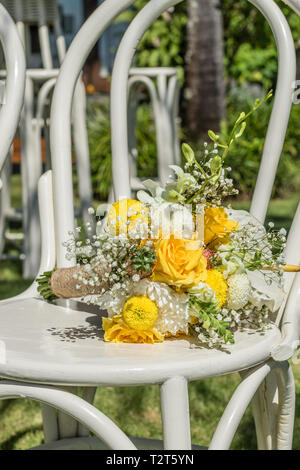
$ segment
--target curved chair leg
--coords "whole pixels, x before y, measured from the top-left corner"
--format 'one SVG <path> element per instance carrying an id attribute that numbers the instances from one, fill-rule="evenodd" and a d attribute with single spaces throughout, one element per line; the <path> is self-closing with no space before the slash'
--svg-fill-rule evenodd
<path id="1" fill-rule="evenodd" d="M 225 410 L 219 423 L 212 440 L 209 449 L 212 450 L 228 450 L 238 426 L 249 404 L 254 396 L 254 414 L 258 439 L 258 444 L 260 449 L 290 449 L 292 444 L 294 416 L 295 402 L 295 395 L 293 375 L 288 362 L 282 363 L 278 363 L 271 361 L 252 370 L 250 372 L 242 373 L 243 380 L 237 388 Z"/>
<path id="2" fill-rule="evenodd" d="M 15 382 L 10 382 L 4 381 L 0 383 L 0 399 L 23 398 L 27 398 L 44 403 L 66 413 L 87 427 L 112 449 L 117 450 L 137 450 L 131 440 L 106 416 L 94 407 L 77 396 L 67 392 L 59 390 L 49 386 L 31 385 Z"/>
<path id="3" fill-rule="evenodd" d="M 243 416 L 257 389 L 270 372 L 272 368 L 272 363 L 267 363 L 256 368 L 247 373 L 244 378 L 235 391 L 223 414 L 215 432 L 209 447 L 209 450 L 228 450 L 230 446 L 239 424 Z"/>
<path id="4" fill-rule="evenodd" d="M 287 361 L 283 363 L 278 363 L 277 368 L 270 373 L 266 378 L 255 395 L 252 403 L 257 435 L 258 448 L 262 450 L 290 450 L 292 447 L 295 407 L 295 390 L 293 374 L 290 366 Z"/>
<path id="5" fill-rule="evenodd" d="M 165 450 L 191 450 L 190 420 L 189 413 L 188 386 L 187 381 L 184 377 L 174 377 L 169 379 L 161 385 L 160 393 L 161 395 L 161 408 L 163 425 L 164 447 Z"/>
<path id="6" fill-rule="evenodd" d="M 88 428 L 84 425 L 79 423 L 70 416 L 47 405 L 42 404 L 43 426 L 45 443 L 50 443 L 62 439 L 77 437 L 87 437 L 90 433 Z M 82 393 L 82 397 L 84 401 L 92 405 L 95 397 L 96 389 L 95 387 L 85 387 Z M 59 389 L 77 396 L 78 391 L 77 387 L 63 387 Z"/>

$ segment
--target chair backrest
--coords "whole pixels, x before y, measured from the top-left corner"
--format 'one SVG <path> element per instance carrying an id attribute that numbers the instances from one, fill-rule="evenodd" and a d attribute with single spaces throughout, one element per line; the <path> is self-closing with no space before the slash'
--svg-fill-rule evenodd
<path id="1" fill-rule="evenodd" d="M 300 15 L 300 0 L 282 0 L 283 2 L 291 8 L 298 14 Z"/>
<path id="2" fill-rule="evenodd" d="M 58 267 L 71 266 L 74 261 L 65 259 L 66 250 L 63 244 L 68 238 L 69 234 L 74 228 L 70 122 L 72 98 L 77 80 L 88 54 L 103 32 L 117 15 L 134 3 L 134 0 L 105 0 L 85 23 L 74 39 L 63 62 L 53 98 L 51 116 L 51 153 L 53 174 L 57 255 Z M 278 83 L 271 117 L 266 139 L 260 172 L 254 196 L 252 214 L 263 221 L 267 208 L 288 122 L 291 105 L 291 85 L 295 78 L 296 63 L 294 45 L 289 27 L 283 14 L 272 0 L 250 0 L 263 13 L 271 26 L 276 40 L 279 61 L 278 70 Z M 127 89 L 129 70 L 138 42 L 152 22 L 165 10 L 184 0 L 151 0 L 131 23 L 122 41 L 117 54 L 112 81 L 111 106 L 113 165 L 113 177 L 116 196 L 130 197 L 127 124 Z"/>
<path id="3" fill-rule="evenodd" d="M 248 0 L 264 15 L 271 27 L 275 38 L 278 52 L 278 74 L 276 90 L 272 112 L 268 128 L 259 172 L 252 201 L 251 212 L 259 221 L 264 222 L 286 133 L 292 102 L 291 95 L 296 74 L 296 60 L 294 43 L 289 26 L 279 7 L 271 0 Z M 168 8 L 179 3 L 184 0 L 150 0 L 146 6 L 138 13 L 127 29 L 120 44 L 116 57 L 112 76 L 111 91 L 111 116 L 113 179 L 116 198 L 130 197 L 130 187 L 128 153 L 127 92 L 130 67 L 139 42 L 146 31 L 160 14 Z M 299 274 L 286 276 L 285 290 L 287 294 L 291 293 L 283 321 L 282 331 L 288 344 L 299 337 L 296 303 L 299 302 L 300 290 L 299 292 L 300 279 Z M 300 220 L 300 206 L 299 204 L 289 235 L 286 252 L 287 261 L 292 264 L 300 263 L 300 247 L 299 242 Z M 282 310 L 280 310 L 277 320 L 279 322 L 281 318 Z"/>
<path id="4" fill-rule="evenodd" d="M 70 237 L 69 232 L 74 230 L 74 206 L 73 199 L 72 166 L 71 121 L 72 99 L 76 84 L 84 64 L 90 52 L 104 31 L 121 12 L 133 4 L 135 0 L 105 0 L 88 19 L 77 34 L 69 47 L 60 71 L 52 100 L 50 133 L 51 153 L 53 176 L 54 207 L 57 257 L 57 267 L 64 267 L 72 266 L 74 261 L 66 259 L 66 249 L 62 244 Z"/>
<path id="5" fill-rule="evenodd" d="M 60 23 L 59 8 L 58 10 L 57 0 L 2 0 L 2 2 L 16 22 L 19 33 L 25 46 L 27 57 L 29 59 L 31 52 L 31 46 L 29 38 L 29 32 L 30 26 L 37 26 L 39 33 L 39 39 L 43 68 L 48 69 L 53 68 L 53 61 L 50 37 L 50 27 L 52 27 L 54 32 L 59 60 L 60 64 L 63 61 L 66 51 L 65 39 L 62 33 Z"/>
<path id="6" fill-rule="evenodd" d="M 4 53 L 7 75 L 3 99 L 3 103 L 0 103 L 0 172 L 3 167 L 5 161 L 15 134 L 19 120 L 19 118 L 23 103 L 25 84 L 25 59 L 23 46 L 18 34 L 16 26 L 11 17 L 1 3 L 0 6 L 0 39 Z"/>
<path id="7" fill-rule="evenodd" d="M 277 5 L 271 0 L 248 0 L 260 10 L 270 24 L 276 41 L 278 53 L 278 78 L 272 113 L 267 132 L 264 149 L 251 207 L 251 213 L 262 222 L 264 221 L 268 206 L 287 127 L 292 102 L 291 97 L 292 86 L 296 75 L 296 61 L 294 44 L 290 29 L 283 14 Z M 179 3 L 184 0 L 151 0 L 136 16 L 129 26 L 121 41 L 115 60 L 111 86 L 111 116 L 112 138 L 112 162 L 114 186 L 116 198 L 130 197 L 130 187 L 127 149 L 128 145 L 127 118 L 127 91 L 129 71 L 138 43 L 146 31 L 157 17 L 168 8 Z"/>

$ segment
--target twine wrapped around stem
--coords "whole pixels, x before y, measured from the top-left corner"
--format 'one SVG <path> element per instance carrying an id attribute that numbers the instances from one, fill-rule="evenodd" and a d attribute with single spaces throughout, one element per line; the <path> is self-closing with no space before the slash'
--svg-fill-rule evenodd
<path id="1" fill-rule="evenodd" d="M 100 265 L 97 269 L 97 273 L 99 277 L 99 282 L 95 285 L 85 284 L 81 280 L 79 284 L 78 278 L 85 279 L 88 281 L 89 273 L 82 267 L 63 268 L 44 273 L 41 277 L 37 279 L 38 285 L 38 290 L 42 297 L 50 301 L 54 300 L 57 298 L 78 298 L 90 295 L 99 295 L 110 289 L 111 285 L 110 280 L 104 277 L 105 270 Z M 300 266 L 287 265 L 282 267 L 283 271 L 288 272 L 300 272 Z M 279 271 L 279 268 L 275 266 L 265 266 L 261 269 L 264 270 Z M 141 278 L 149 277 L 149 273 L 145 272 L 139 273 Z M 135 272 L 128 263 L 128 271 L 132 276 Z"/>
<path id="2" fill-rule="evenodd" d="M 41 277 L 37 279 L 39 292 L 42 297 L 49 301 L 59 298 L 79 298 L 91 295 L 99 295 L 110 289 L 112 284 L 109 278 L 105 277 L 104 274 L 108 271 L 101 266 L 98 266 L 96 270 L 99 281 L 93 286 L 88 283 L 90 275 L 83 267 L 77 267 L 55 269 L 49 272 L 45 272 Z M 129 260 L 127 269 L 128 273 L 132 276 L 138 272 L 132 268 Z M 141 279 L 150 276 L 151 273 L 144 271 L 138 273 Z M 86 285 L 84 282 L 86 280 Z"/>

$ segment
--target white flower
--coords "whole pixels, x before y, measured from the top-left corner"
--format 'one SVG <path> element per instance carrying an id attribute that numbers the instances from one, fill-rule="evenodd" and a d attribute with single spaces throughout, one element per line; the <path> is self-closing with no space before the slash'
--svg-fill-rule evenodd
<path id="1" fill-rule="evenodd" d="M 240 274 L 245 272 L 245 268 L 243 262 L 239 257 L 235 255 L 233 251 L 233 247 L 229 244 L 223 245 L 218 248 L 218 255 L 222 261 L 222 265 L 224 269 L 222 273 L 224 278 L 227 279 L 231 275 L 236 274 Z"/>
<path id="2" fill-rule="evenodd" d="M 249 302 L 253 305 L 259 309 L 265 306 L 272 312 L 276 312 L 282 304 L 284 297 L 284 292 L 280 284 L 280 278 L 278 273 L 272 273 L 268 272 L 267 274 L 257 271 L 252 272 L 248 272 L 248 277 L 252 287 Z"/>
<path id="3" fill-rule="evenodd" d="M 251 291 L 251 286 L 247 274 L 236 274 L 231 276 L 227 279 L 228 289 L 227 297 L 227 301 L 226 305 L 228 309 L 238 310 L 242 309 L 248 303 Z"/>
<path id="4" fill-rule="evenodd" d="M 198 285 L 189 289 L 189 293 L 194 295 L 198 297 L 201 301 L 206 303 L 210 303 L 216 300 L 215 291 L 209 286 L 205 283 L 201 282 Z"/>
<path id="5" fill-rule="evenodd" d="M 173 232 L 179 238 L 191 239 L 194 231 L 194 221 L 192 213 L 186 208 L 178 204 L 165 202 L 160 204 L 155 204 L 151 206 L 151 229 L 152 233 L 156 234 L 154 238 L 158 238 L 161 233 L 163 238 L 169 238 Z"/>
<path id="6" fill-rule="evenodd" d="M 121 314 L 125 303 L 131 296 L 146 296 L 156 303 L 159 311 L 158 318 L 153 327 L 163 334 L 170 334 L 175 335 L 180 332 L 188 333 L 188 326 L 190 321 L 189 306 L 189 297 L 184 294 L 178 294 L 173 289 L 162 283 L 152 282 L 147 279 L 144 279 L 138 282 L 129 284 L 125 293 L 116 292 L 114 296 L 110 294 L 102 297 L 97 301 L 102 308 L 107 308 L 110 317 Z"/>

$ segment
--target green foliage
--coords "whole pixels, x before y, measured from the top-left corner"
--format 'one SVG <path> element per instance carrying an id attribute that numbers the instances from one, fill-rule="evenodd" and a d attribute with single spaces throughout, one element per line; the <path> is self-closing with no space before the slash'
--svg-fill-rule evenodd
<path id="1" fill-rule="evenodd" d="M 93 186 L 95 196 L 101 200 L 106 200 L 112 183 L 111 170 L 111 140 L 110 131 L 109 108 L 107 101 L 88 107 L 87 122 L 89 144 L 91 163 L 91 167 Z"/>
<path id="2" fill-rule="evenodd" d="M 239 189 L 241 193 L 248 195 L 253 191 L 259 167 L 264 145 L 265 137 L 273 104 L 273 101 L 266 104 L 256 112 L 255 116 L 250 118 L 247 128 L 242 137 L 239 139 L 238 144 L 233 145 L 226 159 L 226 163 L 232 168 L 231 177 L 233 178 L 235 186 Z M 300 166 L 300 130 L 298 125 L 300 117 L 300 106 L 294 105 L 292 111 L 287 134 L 282 154 L 277 173 L 274 189 L 274 196 L 282 195 L 299 188 L 300 182 L 299 174 Z M 221 138 L 225 140 L 228 139 L 229 133 L 234 123 L 236 114 L 242 109 L 246 109 L 251 106 L 252 98 L 242 89 L 238 89 L 235 93 L 230 95 L 228 99 L 227 116 L 221 127 Z"/>
<path id="3" fill-rule="evenodd" d="M 221 4 L 224 26 L 225 58 L 227 77 L 231 80 L 233 79 L 240 83 L 248 82 L 262 84 L 264 89 L 269 89 L 275 87 L 277 72 L 277 58 L 276 47 L 272 32 L 267 22 L 263 16 L 251 3 L 244 0 L 221 0 Z M 299 16 L 288 7 L 284 6 L 282 0 L 275 0 L 282 10 L 288 20 L 297 48 L 299 48 L 299 42 L 300 20 Z"/>
<path id="4" fill-rule="evenodd" d="M 158 18 L 145 34 L 138 48 L 136 58 L 136 65 L 142 67 L 155 67 L 159 66 L 166 67 L 177 67 L 179 75 L 181 81 L 183 81 L 184 75 L 185 36 L 185 31 L 187 23 L 186 6 L 186 2 L 177 5 L 175 9 L 171 9 Z M 135 11 L 140 11 L 148 2 L 148 0 L 137 0 L 134 7 Z"/>
<path id="5" fill-rule="evenodd" d="M 199 319 L 199 323 L 204 330 L 213 330 L 218 333 L 219 337 L 223 338 L 226 343 L 234 344 L 234 337 L 231 331 L 228 329 L 229 325 L 227 322 L 218 319 L 218 315 L 220 314 L 220 309 L 215 301 L 209 303 L 201 301 L 198 297 L 194 295 L 189 295 L 190 303 L 190 308 L 193 314 Z M 194 326 L 198 326 L 197 322 L 196 324 L 191 326 L 192 332 L 197 335 L 197 332 L 194 331 Z"/>
<path id="6" fill-rule="evenodd" d="M 156 258 L 155 249 L 147 246 L 142 246 L 144 247 L 134 247 L 133 252 L 130 259 L 131 259 L 131 264 L 132 268 L 138 272 L 144 272 L 151 273 L 154 264 L 156 260 Z"/>
<path id="7" fill-rule="evenodd" d="M 111 170 L 111 148 L 110 125 L 109 106 L 108 102 L 104 101 L 95 105 L 90 106 L 88 110 L 88 118 L 87 122 L 91 162 L 91 167 L 94 193 L 97 199 L 102 200 L 106 200 L 112 183 Z M 137 114 L 137 127 L 136 132 L 138 155 L 138 175 L 141 177 L 153 177 L 157 175 L 156 152 L 156 142 L 155 131 L 151 111 L 147 104 L 143 104 L 139 106 Z"/>
<path id="8" fill-rule="evenodd" d="M 49 271 L 51 272 L 46 272 L 42 274 L 39 278 L 37 278 L 38 287 L 37 289 L 39 293 L 44 299 L 48 301 L 52 301 L 58 298 L 55 294 L 53 294 L 51 287 L 51 278 L 53 271 Z"/>

